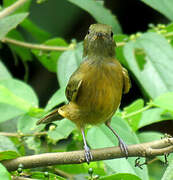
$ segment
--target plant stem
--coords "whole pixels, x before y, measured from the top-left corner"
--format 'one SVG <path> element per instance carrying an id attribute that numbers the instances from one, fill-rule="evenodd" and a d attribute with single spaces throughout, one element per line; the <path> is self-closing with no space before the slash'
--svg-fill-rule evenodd
<path id="1" fill-rule="evenodd" d="M 123 117 L 121 118 L 129 118 L 138 114 L 147 110 L 148 109 L 149 109 L 154 106 L 152 105 L 154 104 L 150 103 L 148 105 L 142 108 L 137 111 L 130 113 L 126 115 L 125 114 L 121 116 Z"/>
<path id="2" fill-rule="evenodd" d="M 39 44 L 28 43 L 17 40 L 16 40 L 9 38 L 6 37 L 1 40 L 1 41 L 5 43 L 8 43 L 23 47 L 25 48 L 34 49 L 42 50 L 47 51 L 63 51 L 68 50 L 73 48 L 73 46 L 71 45 L 67 47 L 59 46 L 51 46 Z"/>
<path id="3" fill-rule="evenodd" d="M 168 37 L 173 36 L 173 32 L 169 32 L 165 34 L 165 37 Z"/>
<path id="4" fill-rule="evenodd" d="M 54 174 L 64 177 L 70 180 L 73 180 L 74 179 L 72 174 L 70 174 L 57 168 L 48 167 L 49 170 L 53 170 Z"/>
<path id="5" fill-rule="evenodd" d="M 0 19 L 4 18 L 5 17 L 14 12 L 17 8 L 21 7 L 24 3 L 28 1 L 29 0 L 19 0 L 10 6 L 6 8 L 0 12 Z"/>
<path id="6" fill-rule="evenodd" d="M 37 132 L 32 134 L 28 134 L 16 133 L 2 132 L 0 132 L 0 136 L 4 136 L 13 137 L 20 137 L 18 138 L 23 137 L 36 136 L 47 135 L 47 132 Z"/>
<path id="7" fill-rule="evenodd" d="M 35 180 L 37 179 L 33 179 L 20 176 L 12 176 L 12 180 Z"/>

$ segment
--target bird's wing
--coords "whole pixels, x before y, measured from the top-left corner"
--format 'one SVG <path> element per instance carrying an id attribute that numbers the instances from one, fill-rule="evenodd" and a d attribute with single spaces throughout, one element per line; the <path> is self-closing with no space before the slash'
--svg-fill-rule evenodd
<path id="1" fill-rule="evenodd" d="M 124 94 L 128 93 L 130 88 L 131 88 L 131 83 L 130 79 L 128 75 L 128 72 L 124 67 L 122 71 L 123 73 L 123 92 Z"/>
<path id="2" fill-rule="evenodd" d="M 82 83 L 82 79 L 80 77 L 77 73 L 74 73 L 71 77 L 66 88 L 66 89 L 65 93 L 68 100 L 69 101 L 73 101 L 73 102 L 75 101 L 78 94 L 79 89 Z"/>

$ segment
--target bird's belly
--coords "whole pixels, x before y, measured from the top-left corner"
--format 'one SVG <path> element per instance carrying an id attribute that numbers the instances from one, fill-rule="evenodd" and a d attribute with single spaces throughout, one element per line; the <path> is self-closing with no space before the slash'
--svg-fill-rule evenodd
<path id="1" fill-rule="evenodd" d="M 78 93 L 76 99 L 63 107 L 59 108 L 59 114 L 74 122 L 79 128 L 83 127 L 87 124 L 97 124 L 102 123 L 110 119 L 113 115 L 118 107 L 119 106 L 122 94 L 123 79 L 121 67 L 119 63 L 114 62 L 110 63 L 102 64 L 94 66 L 94 65 L 90 66 L 88 62 L 88 67 L 83 68 L 81 72 L 82 74 L 82 82 L 80 88 L 78 89 Z"/>
<path id="2" fill-rule="evenodd" d="M 115 77 L 108 73 L 107 74 L 101 73 L 103 74 L 97 74 L 90 79 L 90 78 L 86 79 L 82 85 L 82 87 L 79 92 L 79 96 L 76 103 L 80 107 L 81 111 L 84 115 L 82 119 L 87 124 L 97 124 L 102 123 L 111 118 L 118 106 L 119 106 L 122 94 L 122 90 L 121 83 L 119 83 L 120 78 Z"/>

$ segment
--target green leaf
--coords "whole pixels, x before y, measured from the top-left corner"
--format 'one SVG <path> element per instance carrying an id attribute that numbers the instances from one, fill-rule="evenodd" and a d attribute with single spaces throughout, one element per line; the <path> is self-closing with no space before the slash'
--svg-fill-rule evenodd
<path id="1" fill-rule="evenodd" d="M 70 2 L 78 6 L 83 9 L 89 13 L 94 17 L 96 21 L 103 24 L 107 24 L 111 26 L 112 26 L 114 34 L 115 33 L 119 33 L 121 32 L 121 28 L 119 23 L 115 15 L 114 15 L 107 9 L 101 4 L 100 3 L 93 0 L 84 0 L 86 1 L 80 0 L 67 0 Z"/>
<path id="2" fill-rule="evenodd" d="M 63 88 L 58 89 L 49 100 L 45 108 L 45 111 L 49 111 L 50 110 L 59 104 L 60 104 L 66 101 L 65 92 L 65 88 L 61 87 Z"/>
<path id="3" fill-rule="evenodd" d="M 125 59 L 123 52 L 123 46 L 116 46 L 115 50 L 116 52 L 116 58 L 119 62 L 120 60 L 120 62 L 123 66 L 128 68 L 128 65 Z M 124 34 L 116 34 L 114 35 L 114 39 L 117 45 L 119 43 L 124 43 L 128 38 L 128 36 Z"/>
<path id="4" fill-rule="evenodd" d="M 88 170 L 90 168 L 92 168 L 94 170 L 94 174 L 99 174 L 101 176 L 106 175 L 105 171 L 105 167 L 103 162 L 101 161 L 96 161 L 98 162 L 94 162 L 90 163 L 89 168 L 88 168 L 88 164 L 87 163 L 77 164 L 68 164 L 64 166 L 65 165 L 57 165 L 56 167 L 61 170 L 70 174 L 88 174 Z"/>
<path id="5" fill-rule="evenodd" d="M 18 151 L 13 143 L 9 138 L 4 136 L 0 136 L 0 161 L 3 160 L 9 159 L 13 159 L 20 156 L 18 152 Z"/>
<path id="6" fill-rule="evenodd" d="M 11 74 L 10 73 L 3 63 L 2 62 L 0 59 L 0 80 L 8 79 L 12 78 Z"/>
<path id="7" fill-rule="evenodd" d="M 34 92 L 31 88 L 31 87 L 21 81 L 13 79 L 8 79 L 6 80 L 1 80 L 0 83 L 0 104 L 1 122 L 15 117 L 29 111 L 32 107 L 37 107 L 38 105 L 38 101 L 36 96 Z"/>
<path id="8" fill-rule="evenodd" d="M 18 132 L 25 134 L 34 132 L 35 130 L 38 126 L 36 126 L 36 123 L 38 119 L 32 117 L 27 114 L 26 114 L 22 116 L 18 119 L 18 123 L 17 126 Z"/>
<path id="9" fill-rule="evenodd" d="M 142 0 L 143 2 L 150 6 L 164 15 L 172 21 L 173 21 L 173 11 L 172 6 L 173 8 L 173 1 L 171 0 L 165 0 L 167 1 L 159 0 Z"/>
<path id="10" fill-rule="evenodd" d="M 28 13 L 21 13 L 19 14 L 13 15 L 5 17 L 2 19 L 0 19 L 0 40 L 4 37 L 5 37 L 8 32 L 13 29 L 25 19 L 28 15 Z"/>
<path id="11" fill-rule="evenodd" d="M 27 61 L 32 60 L 32 58 L 30 50 L 25 48 L 10 44 L 7 45 L 12 49 L 10 50 L 14 51 L 23 61 Z M 24 39 L 22 35 L 18 31 L 14 29 L 15 30 L 13 30 L 8 33 L 8 37 L 13 38 L 11 39 L 16 39 L 22 41 L 24 41 Z"/>
<path id="12" fill-rule="evenodd" d="M 166 110 L 159 108 L 153 108 L 151 109 L 150 109 L 146 111 L 145 110 L 142 114 L 142 117 L 139 123 L 138 129 L 151 124 L 166 120 L 169 120 L 173 118 L 171 114 L 167 112 L 164 111 Z"/>
<path id="13" fill-rule="evenodd" d="M 18 97 L 11 92 L 10 90 L 5 87 L 1 85 L 1 82 L 0 85 L 0 103 L 8 104 L 17 108 L 24 111 L 28 111 L 30 108 L 31 107 L 29 103 L 23 100 L 22 98 Z"/>
<path id="14" fill-rule="evenodd" d="M 11 180 L 11 175 L 10 174 L 4 166 L 0 163 L 0 171 L 1 179 L 6 180 Z"/>
<path id="15" fill-rule="evenodd" d="M 25 113 L 24 110 L 20 109 L 19 108 L 12 105 L 7 104 L 0 102 L 0 115 L 1 113 L 0 123 L 4 122 L 5 121 L 9 120 Z"/>
<path id="16" fill-rule="evenodd" d="M 169 164 L 169 165 L 166 170 L 161 180 L 172 180 L 173 178 L 173 159 Z"/>
<path id="17" fill-rule="evenodd" d="M 144 33 L 141 37 L 136 40 L 136 42 L 130 42 L 125 45 L 124 50 L 124 55 L 127 61 L 128 65 L 130 69 L 136 77 L 142 87 L 147 93 L 150 97 L 154 98 L 161 94 L 165 92 L 173 91 L 173 85 L 172 81 L 173 77 L 173 60 L 172 62 L 173 56 L 173 49 L 164 37 L 156 33 L 152 32 L 147 32 L 149 33 Z M 145 57 L 143 53 L 142 60 L 141 62 L 141 55 L 139 60 L 137 57 L 135 57 L 135 52 L 134 54 L 136 48 L 145 51 Z"/>
<path id="18" fill-rule="evenodd" d="M 7 151 L 0 152 L 0 161 L 4 160 L 13 159 L 14 159 L 20 156 L 19 153 L 18 153 L 14 151 L 9 151 L 11 150 Z"/>
<path id="19" fill-rule="evenodd" d="M 137 176 L 132 174 L 124 173 L 120 173 L 112 175 L 99 178 L 101 180 L 143 180 L 141 179 Z"/>
<path id="20" fill-rule="evenodd" d="M 29 19 L 28 18 L 24 20 L 20 25 L 22 27 L 32 35 L 32 37 L 40 43 L 44 42 L 45 41 L 51 37 L 51 34 L 50 34 L 39 27 L 35 24 Z"/>
<path id="21" fill-rule="evenodd" d="M 143 109 L 144 103 L 143 99 L 139 99 L 135 101 L 131 104 L 123 109 L 124 113 L 127 115 L 133 112 L 140 110 L 142 107 Z M 127 121 L 135 132 L 138 128 L 138 125 L 140 120 L 142 116 L 142 112 L 140 113 L 139 113 L 135 115 L 128 118 L 127 117 Z"/>
<path id="22" fill-rule="evenodd" d="M 59 51 L 53 51 L 49 52 L 37 50 L 32 50 L 32 51 L 34 54 L 42 64 L 45 67 L 50 71 L 52 72 L 56 72 L 57 62 L 59 57 L 62 53 L 61 51 L 57 52 Z M 63 39 L 59 38 L 55 38 L 50 40 L 49 40 L 44 43 L 45 45 L 60 46 L 67 46 L 67 44 Z"/>
<path id="23" fill-rule="evenodd" d="M 98 148 L 109 147 L 113 146 L 118 145 L 118 141 L 117 139 L 112 133 L 105 125 L 102 125 L 98 127 L 94 127 L 90 129 L 89 130 L 87 134 L 87 140 L 89 144 L 92 148 Z M 110 174 L 115 172 L 120 173 L 131 173 L 136 175 L 140 177 L 144 180 L 147 180 L 148 178 L 147 168 L 145 167 L 142 172 L 139 168 L 135 168 L 134 165 L 135 158 L 131 158 L 127 159 L 120 159 L 108 160 L 104 161 L 104 162 L 108 168 Z M 128 124 L 127 122 L 120 118 L 115 116 L 113 116 L 111 123 L 111 125 L 113 128 L 119 135 L 124 141 L 127 144 L 137 144 L 140 142 L 139 141 L 136 135 L 132 130 Z"/>
<path id="24" fill-rule="evenodd" d="M 16 10 L 15 10 L 14 14 L 15 13 L 27 12 L 29 9 L 31 2 L 31 0 L 29 0 L 26 2 L 20 7 Z M 17 0 L 9 0 L 11 1 L 7 0 L 3 0 L 3 6 L 4 8 L 9 6 L 15 3 Z"/>
<path id="25" fill-rule="evenodd" d="M 21 81 L 13 79 L 8 79 L 10 80 L 4 80 L 0 81 L 0 103 L 4 103 L 7 104 L 12 105 L 22 110 L 27 111 L 32 107 L 30 106 L 38 106 L 38 101 L 36 96 L 34 92 L 31 88 L 31 87 Z"/>
<path id="26" fill-rule="evenodd" d="M 34 107 L 38 107 L 38 100 L 36 95 L 33 89 L 28 85 L 22 81 L 14 79 L 9 79 L 11 80 L 4 80 L 0 81 L 0 85 L 6 88 L 12 93 L 16 96 L 21 98 L 27 102 Z"/>
<path id="27" fill-rule="evenodd" d="M 15 146 L 11 140 L 7 137 L 5 136 L 1 136 L 0 134 L 0 151 L 2 152 L 3 151 L 7 151 L 11 150 L 12 151 L 16 151 L 17 153 L 17 150 Z"/>
<path id="28" fill-rule="evenodd" d="M 164 94 L 163 94 L 158 97 L 153 101 L 154 105 L 158 106 L 159 107 L 173 112 L 173 92 L 169 92 Z"/>
<path id="29" fill-rule="evenodd" d="M 35 118 L 30 116 L 29 114 L 25 114 L 18 119 L 17 130 L 19 133 L 28 134 L 32 134 L 36 132 L 39 132 L 40 131 L 42 127 L 40 126 L 36 126 L 36 123 L 38 119 Z M 37 153 L 39 153 L 40 152 L 41 142 L 39 137 L 34 137 L 34 136 L 32 137 L 27 137 L 26 136 L 25 141 L 28 146 L 28 148 L 33 150 Z"/>
<path id="30" fill-rule="evenodd" d="M 50 141 L 54 143 L 62 139 L 64 139 L 68 137 L 75 128 L 75 125 L 70 121 L 66 119 L 62 119 L 64 120 L 53 122 L 58 125 L 57 126 L 54 130 L 52 130 L 48 131 L 48 137 Z"/>
<path id="31" fill-rule="evenodd" d="M 168 24 L 165 28 L 165 29 L 168 33 L 171 32 L 169 33 L 173 32 L 173 23 Z M 173 35 L 168 37 L 172 39 L 173 37 Z"/>
<path id="32" fill-rule="evenodd" d="M 41 143 L 41 142 L 40 138 L 32 137 L 27 137 L 27 139 L 25 141 L 29 149 L 34 150 L 36 154 L 40 153 Z"/>
<path id="33" fill-rule="evenodd" d="M 139 133 L 138 136 L 139 139 L 141 143 L 151 142 L 152 141 L 159 140 L 163 138 L 163 134 L 158 132 L 141 132 L 143 133 Z"/>
<path id="34" fill-rule="evenodd" d="M 58 78 L 60 85 L 60 87 L 66 87 L 68 81 L 73 72 L 75 71 L 81 62 L 82 60 L 82 54 L 83 48 L 82 43 L 80 43 L 76 45 L 75 49 L 66 51 L 60 56 L 58 63 L 57 72 Z"/>

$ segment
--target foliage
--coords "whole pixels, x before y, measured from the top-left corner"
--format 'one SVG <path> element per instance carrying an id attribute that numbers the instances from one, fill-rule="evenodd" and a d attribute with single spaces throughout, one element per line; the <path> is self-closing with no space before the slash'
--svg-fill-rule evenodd
<path id="1" fill-rule="evenodd" d="M 51 72 L 56 73 L 60 87 L 52 96 L 43 110 L 39 105 L 39 101 L 35 91 L 26 82 L 13 78 L 7 67 L 3 63 L 4 59 L 0 60 L 0 127 L 3 132 L 3 123 L 12 123 L 16 129 L 17 133 L 16 137 L 12 137 L 0 136 L 0 160 L 11 159 L 21 156 L 28 155 L 28 149 L 33 150 L 32 153 L 67 151 L 82 148 L 82 137 L 71 122 L 65 119 L 45 128 L 45 125 L 36 126 L 36 121 L 53 108 L 67 101 L 64 94 L 65 87 L 70 76 L 79 65 L 82 60 L 82 42 L 78 43 L 76 41 L 69 44 L 61 37 L 50 38 L 52 35 L 36 26 L 28 17 L 29 8 L 31 1 L 27 1 L 29 2 L 12 14 L 0 19 L 0 39 L 2 44 L 6 37 L 24 41 L 23 33 L 19 32 L 21 27 L 25 30 L 40 43 L 51 46 L 61 46 L 66 48 L 66 51 L 47 51 L 36 49 L 29 50 L 22 47 L 9 44 L 8 45 L 12 52 L 20 57 L 23 62 L 30 60 L 34 60 L 33 54 L 40 63 Z M 124 140 L 128 144 L 133 144 L 151 141 L 161 138 L 162 134 L 157 132 L 145 132 L 141 133 L 140 129 L 149 125 L 167 120 L 172 120 L 173 116 L 173 52 L 173 24 L 154 26 L 143 33 L 134 34 L 129 36 L 122 34 L 120 24 L 114 15 L 100 3 L 93 0 L 67 0 L 71 3 L 78 6 L 92 15 L 97 22 L 104 23 L 112 25 L 114 32 L 120 33 L 114 36 L 118 47 L 116 48 L 117 58 L 128 70 L 140 88 L 143 99 L 137 99 L 129 105 L 125 107 L 114 115 L 112 121 L 112 126 Z M 96 174 L 99 174 L 100 179 L 119 179 L 150 180 L 150 175 L 148 172 L 148 165 L 141 169 L 134 167 L 135 158 L 108 160 L 101 162 L 94 162 L 90 165 L 94 170 L 93 180 Z M 88 174 L 88 165 L 83 164 L 79 165 L 73 165 L 55 166 L 50 169 L 46 169 L 47 173 L 39 169 L 37 173 L 31 169 L 25 171 L 32 178 L 42 179 L 49 177 L 49 179 L 65 179 L 54 174 L 54 168 L 65 172 L 72 175 L 77 179 L 86 179 L 86 177 L 91 179 L 91 175 Z M 100 148 L 118 145 L 117 141 L 105 126 L 101 125 L 87 129 L 87 140 L 91 148 Z M 167 1 L 157 0 L 142 0 L 148 5 L 162 13 L 171 20 L 173 16 L 173 3 L 171 0 Z M 19 176 L 20 172 L 8 172 L 4 166 L 0 164 L 0 175 L 1 179 L 11 179 L 10 174 Z M 172 179 L 172 173 L 173 161 L 171 160 L 169 165 L 164 174 L 161 180 Z M 71 142 L 67 141 L 66 145 L 61 145 L 59 141 L 68 138 L 72 133 Z M 16 1 L 13 0 L 10 4 L 8 0 L 4 0 L 2 9 L 9 6 Z M 36 134 L 47 130 L 46 135 L 42 138 Z M 163 158 L 158 158 L 158 161 L 163 161 Z M 18 30 L 16 26 L 20 27 Z"/>

